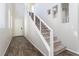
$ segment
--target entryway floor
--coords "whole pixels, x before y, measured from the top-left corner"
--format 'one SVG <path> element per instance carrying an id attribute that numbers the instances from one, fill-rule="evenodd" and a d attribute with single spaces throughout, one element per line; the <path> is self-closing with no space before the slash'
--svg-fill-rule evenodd
<path id="1" fill-rule="evenodd" d="M 79 56 L 79 55 L 76 54 L 67 50 L 66 50 L 62 52 L 57 55 L 54 56 Z"/>
<path id="2" fill-rule="evenodd" d="M 5 54 L 5 56 L 43 56 L 31 43 L 26 39 L 23 37 L 13 37 L 13 38 Z"/>

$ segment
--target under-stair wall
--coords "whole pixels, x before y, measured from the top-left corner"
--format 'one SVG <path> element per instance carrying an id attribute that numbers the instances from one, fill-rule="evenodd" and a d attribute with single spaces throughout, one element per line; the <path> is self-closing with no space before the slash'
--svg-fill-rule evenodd
<path id="1" fill-rule="evenodd" d="M 34 22 L 28 14 L 29 14 L 28 12 L 25 16 L 25 20 L 26 22 L 24 23 L 28 23 L 24 25 L 26 25 L 26 27 L 25 29 L 27 28 L 27 30 L 25 30 L 25 35 L 26 38 L 39 50 L 43 55 L 47 55 L 48 56 L 49 55 L 49 51 L 50 49 L 45 40 L 42 39 L 44 39 L 41 35 L 41 34 L 37 28 Z"/>

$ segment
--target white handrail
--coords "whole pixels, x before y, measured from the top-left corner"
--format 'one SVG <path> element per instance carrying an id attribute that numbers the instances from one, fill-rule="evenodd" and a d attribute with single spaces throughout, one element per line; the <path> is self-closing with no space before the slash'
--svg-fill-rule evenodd
<path id="1" fill-rule="evenodd" d="M 41 23 L 42 21 L 44 25 L 51 31 L 53 31 L 52 28 L 51 28 L 45 23 L 46 22 L 42 20 L 44 19 L 42 19 L 37 15 L 35 13 L 35 17 L 36 16 L 40 19 Z"/>

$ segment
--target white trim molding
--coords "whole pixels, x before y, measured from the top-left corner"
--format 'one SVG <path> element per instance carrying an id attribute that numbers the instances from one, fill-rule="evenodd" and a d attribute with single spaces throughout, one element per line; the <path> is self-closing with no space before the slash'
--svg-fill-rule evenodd
<path id="1" fill-rule="evenodd" d="M 79 55 L 79 52 L 77 52 L 68 48 L 65 49 L 78 55 Z"/>

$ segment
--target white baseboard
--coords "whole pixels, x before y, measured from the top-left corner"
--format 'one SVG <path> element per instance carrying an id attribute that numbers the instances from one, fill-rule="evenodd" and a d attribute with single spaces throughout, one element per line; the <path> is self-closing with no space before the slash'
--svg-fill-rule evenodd
<path id="1" fill-rule="evenodd" d="M 11 42 L 12 38 L 11 36 L 9 43 L 8 41 L 8 44 L 4 52 L 3 56 L 5 56 L 5 54 Z"/>
<path id="2" fill-rule="evenodd" d="M 65 49 L 78 55 L 79 55 L 79 52 L 77 52 L 68 48 Z"/>

